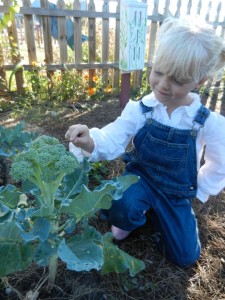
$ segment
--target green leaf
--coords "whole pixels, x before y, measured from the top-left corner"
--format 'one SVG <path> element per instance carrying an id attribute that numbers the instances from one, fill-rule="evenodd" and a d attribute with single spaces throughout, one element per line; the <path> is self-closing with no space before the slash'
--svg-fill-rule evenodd
<path id="1" fill-rule="evenodd" d="M 114 199 L 120 199 L 124 191 L 132 184 L 138 181 L 138 177 L 134 175 L 125 175 L 127 176 L 122 176 L 109 181 L 102 181 L 101 185 L 93 191 L 90 191 L 87 187 L 83 185 L 80 194 L 75 197 L 67 206 L 62 207 L 62 212 L 64 213 L 73 214 L 76 220 L 78 221 L 84 217 L 88 217 L 96 212 L 96 210 L 103 209 L 109 209 L 111 206 L 111 201 Z"/>
<path id="2" fill-rule="evenodd" d="M 20 9 L 20 6 L 17 4 L 13 5 L 15 6 L 10 6 L 9 9 L 9 11 L 13 13 L 13 14 L 18 13 L 19 13 Z"/>
<path id="3" fill-rule="evenodd" d="M 103 249 L 101 239 L 101 234 L 92 227 L 89 226 L 86 231 L 82 234 L 77 234 L 71 238 L 67 242 L 63 240 L 60 245 L 58 250 L 58 254 L 59 258 L 67 264 L 67 268 L 71 270 L 80 271 L 90 271 L 92 268 L 97 270 L 101 269 L 103 262 Z"/>
<path id="4" fill-rule="evenodd" d="M 25 242 L 31 242 L 29 241 L 39 240 L 42 242 L 46 241 L 48 238 L 50 231 L 50 224 L 48 220 L 44 218 L 38 218 L 36 219 L 35 219 L 33 227 L 31 231 L 29 232 L 24 232 L 23 231 L 22 236 Z"/>
<path id="5" fill-rule="evenodd" d="M 112 234 L 110 233 L 106 233 L 103 237 L 103 243 L 104 263 L 102 269 L 102 274 L 105 274 L 111 272 L 121 273 L 126 271 L 128 268 L 130 275 L 130 276 L 134 276 L 145 268 L 144 262 L 131 256 L 122 250 L 118 248 L 119 247 L 112 243 Z"/>
<path id="6" fill-rule="evenodd" d="M 30 217 L 32 217 L 47 218 L 54 217 L 57 213 L 57 212 L 55 208 L 53 207 L 51 207 L 46 204 L 43 205 L 39 208 L 41 209 L 38 209 L 31 214 Z"/>
<path id="7" fill-rule="evenodd" d="M 102 208 L 109 209 L 111 205 L 111 201 L 113 197 L 110 192 L 116 188 L 114 184 L 114 186 L 110 184 L 105 184 L 105 186 L 103 186 L 101 190 L 90 191 L 87 187 L 83 185 L 80 194 L 76 197 L 75 197 L 71 203 L 67 206 L 62 207 L 62 212 L 65 213 L 73 214 L 74 215 L 76 220 L 79 220 L 93 213 L 98 209 Z"/>
<path id="8" fill-rule="evenodd" d="M 1 203 L 8 207 L 12 209 L 15 209 L 17 206 L 20 200 L 20 197 L 22 193 L 18 191 L 16 187 L 12 185 L 7 185 L 6 187 L 2 187 L 0 190 L 0 203 Z"/>
<path id="9" fill-rule="evenodd" d="M 39 244 L 34 251 L 33 259 L 38 265 L 44 267 L 42 266 L 47 266 L 49 263 L 49 259 L 52 255 L 56 253 L 56 249 L 54 245 L 50 244 L 49 241 L 45 241 L 45 242 Z"/>
<path id="10" fill-rule="evenodd" d="M 28 267 L 32 260 L 32 246 L 28 244 L 24 245 L 21 238 L 21 234 L 22 230 L 13 223 L 0 224 L 0 277 L 3 277 L 13 272 L 24 269 Z"/>
<path id="11" fill-rule="evenodd" d="M 82 185 L 87 185 L 88 183 L 88 175 L 87 175 L 90 169 L 90 165 L 88 161 L 86 160 L 84 160 L 76 170 L 71 174 L 65 176 L 63 180 L 63 190 L 66 195 L 66 198 L 70 198 L 75 195 L 79 193 L 80 193 Z"/>

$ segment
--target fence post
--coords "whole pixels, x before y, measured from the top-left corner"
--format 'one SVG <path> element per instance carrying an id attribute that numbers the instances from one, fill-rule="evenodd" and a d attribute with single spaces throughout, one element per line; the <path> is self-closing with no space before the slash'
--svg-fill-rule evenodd
<path id="1" fill-rule="evenodd" d="M 121 73 L 121 85 L 120 102 L 120 107 L 123 108 L 124 108 L 128 101 L 130 97 L 130 81 L 131 73 L 129 72 L 124 72 L 126 73 Z"/>

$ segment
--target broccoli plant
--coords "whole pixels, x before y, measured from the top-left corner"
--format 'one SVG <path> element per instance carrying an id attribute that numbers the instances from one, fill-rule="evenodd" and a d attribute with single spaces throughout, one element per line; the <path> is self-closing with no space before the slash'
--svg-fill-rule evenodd
<path id="1" fill-rule="evenodd" d="M 123 176 L 107 181 L 102 181 L 101 185 L 91 190 L 88 187 L 88 176 L 90 169 L 90 165 L 86 159 L 80 164 L 74 155 L 68 151 L 56 138 L 45 136 L 40 136 L 31 143 L 29 149 L 18 154 L 13 161 L 10 174 L 14 180 L 22 182 L 21 190 L 11 184 L 0 188 L 0 278 L 13 272 L 25 269 L 33 262 L 41 266 L 48 266 L 49 274 L 48 287 L 53 286 L 57 272 L 58 259 L 62 260 L 70 270 L 80 271 L 101 270 L 103 274 L 110 272 L 123 272 L 128 269 L 132 277 L 144 268 L 144 263 L 119 249 L 112 241 L 112 234 L 108 232 L 103 235 L 89 224 L 90 217 L 94 217 L 97 211 L 110 208 L 112 199 L 118 200 L 129 186 L 137 181 L 139 177 L 132 175 Z"/>

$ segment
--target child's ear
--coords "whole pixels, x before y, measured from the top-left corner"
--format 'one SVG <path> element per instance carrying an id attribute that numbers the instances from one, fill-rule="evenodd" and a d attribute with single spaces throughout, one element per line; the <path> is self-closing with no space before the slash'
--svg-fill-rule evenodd
<path id="1" fill-rule="evenodd" d="M 207 81 L 207 78 L 205 78 L 201 79 L 196 85 L 195 88 L 198 89 Z"/>

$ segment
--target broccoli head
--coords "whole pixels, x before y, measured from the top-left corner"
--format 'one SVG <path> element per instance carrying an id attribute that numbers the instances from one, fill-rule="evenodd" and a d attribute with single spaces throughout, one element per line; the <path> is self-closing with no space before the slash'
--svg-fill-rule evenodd
<path id="1" fill-rule="evenodd" d="M 43 135 L 34 140 L 28 150 L 22 152 L 15 156 L 11 168 L 10 174 L 15 181 L 20 181 L 29 180 L 39 187 L 41 191 L 44 195 L 55 192 L 59 186 L 64 176 L 73 173 L 78 166 L 78 162 L 75 156 L 67 150 L 65 146 L 60 143 L 58 139 L 49 136 Z"/>

